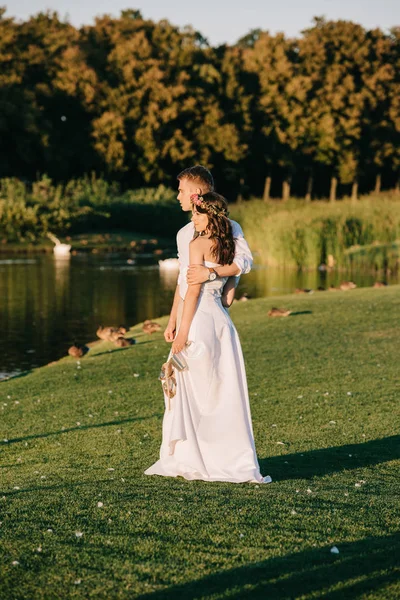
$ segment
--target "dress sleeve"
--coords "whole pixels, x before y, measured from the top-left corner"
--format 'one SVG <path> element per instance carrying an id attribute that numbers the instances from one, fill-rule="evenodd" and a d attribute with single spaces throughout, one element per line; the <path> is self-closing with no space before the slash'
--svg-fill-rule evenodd
<path id="1" fill-rule="evenodd" d="M 233 262 L 237 265 L 240 270 L 240 275 L 249 273 L 252 267 L 253 261 L 253 257 L 249 247 L 243 233 L 242 229 L 239 224 L 234 221 L 231 221 L 232 225 L 232 230 L 233 236 L 235 240 L 235 256 Z"/>

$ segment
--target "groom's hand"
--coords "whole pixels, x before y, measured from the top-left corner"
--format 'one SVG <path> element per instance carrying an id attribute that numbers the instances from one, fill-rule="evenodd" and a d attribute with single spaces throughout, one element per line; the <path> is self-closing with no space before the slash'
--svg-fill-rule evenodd
<path id="1" fill-rule="evenodd" d="M 187 273 L 187 281 L 188 285 L 201 284 L 208 281 L 209 275 L 209 269 L 203 265 L 189 265 Z"/>

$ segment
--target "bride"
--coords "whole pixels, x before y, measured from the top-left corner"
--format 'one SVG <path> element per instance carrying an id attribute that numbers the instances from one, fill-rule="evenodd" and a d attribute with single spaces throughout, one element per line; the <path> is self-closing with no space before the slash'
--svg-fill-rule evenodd
<path id="1" fill-rule="evenodd" d="M 227 278 L 215 278 L 202 284 L 189 286 L 178 317 L 177 334 L 172 345 L 171 355 L 176 355 L 187 364 L 187 369 L 181 371 L 175 370 L 176 392 L 173 398 L 165 398 L 166 403 L 159 460 L 144 472 L 148 475 L 181 476 L 188 480 L 221 481 L 237 483 L 246 482 L 269 483 L 271 479 L 260 474 L 255 448 L 244 363 L 238 334 L 224 306 L 230 306 L 234 297 L 234 283 L 229 282 L 224 289 Z M 236 251 L 225 198 L 214 192 L 208 192 L 201 196 L 194 193 L 191 197 L 195 235 L 190 244 L 190 264 L 203 264 L 211 269 L 221 265 L 232 263 Z"/>

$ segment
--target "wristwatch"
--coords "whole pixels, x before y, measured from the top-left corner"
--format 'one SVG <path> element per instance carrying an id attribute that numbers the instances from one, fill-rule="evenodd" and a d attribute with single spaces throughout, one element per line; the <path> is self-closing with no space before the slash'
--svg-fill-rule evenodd
<path id="1" fill-rule="evenodd" d="M 208 267 L 209 271 L 208 281 L 214 281 L 218 276 L 217 271 L 216 273 L 215 269 L 211 268 Z"/>

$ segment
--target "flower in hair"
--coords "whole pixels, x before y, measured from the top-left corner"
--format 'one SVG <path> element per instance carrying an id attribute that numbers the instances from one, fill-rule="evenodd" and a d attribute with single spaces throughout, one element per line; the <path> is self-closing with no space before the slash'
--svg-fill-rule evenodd
<path id="1" fill-rule="evenodd" d="M 198 195 L 197 192 L 196 194 L 192 194 L 190 197 L 191 202 L 197 206 L 201 206 L 201 205 L 203 201 L 203 197 Z"/>

